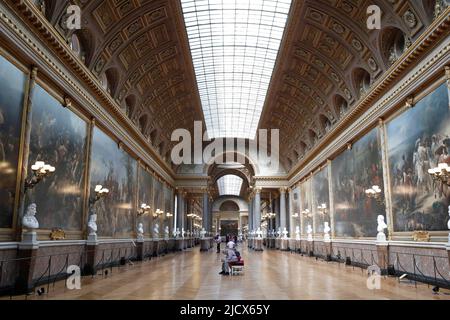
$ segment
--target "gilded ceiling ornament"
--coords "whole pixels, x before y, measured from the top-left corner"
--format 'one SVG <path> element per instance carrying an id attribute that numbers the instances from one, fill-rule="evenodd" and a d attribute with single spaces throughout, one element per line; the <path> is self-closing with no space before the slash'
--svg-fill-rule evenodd
<path id="1" fill-rule="evenodd" d="M 347 13 L 351 13 L 353 10 L 353 6 L 347 2 L 344 1 L 341 5 L 341 8 Z"/>
<path id="2" fill-rule="evenodd" d="M 359 40 L 354 38 L 353 40 L 352 38 L 352 44 L 353 48 L 357 50 L 358 51 L 362 51 L 363 47 L 360 41 Z"/>
<path id="3" fill-rule="evenodd" d="M 339 34 L 340 34 L 344 33 L 345 29 L 342 25 L 337 23 L 338 22 L 334 22 L 332 26 L 333 31 L 334 31 Z"/>
<path id="4" fill-rule="evenodd" d="M 417 19 L 413 12 L 410 10 L 408 10 L 404 13 L 403 18 L 404 22 L 406 23 L 409 28 L 414 28 L 417 24 Z"/>
<path id="5" fill-rule="evenodd" d="M 372 71 L 376 71 L 378 68 L 378 66 L 373 57 L 372 57 L 368 59 L 368 64 L 370 68 Z"/>

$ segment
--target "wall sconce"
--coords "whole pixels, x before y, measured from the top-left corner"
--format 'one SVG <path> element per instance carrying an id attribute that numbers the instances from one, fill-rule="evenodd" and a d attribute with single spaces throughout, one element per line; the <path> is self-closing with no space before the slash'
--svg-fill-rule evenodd
<path id="1" fill-rule="evenodd" d="M 327 205 L 324 203 L 320 205 L 317 208 L 318 212 L 322 215 L 326 215 L 327 213 Z"/>
<path id="2" fill-rule="evenodd" d="M 56 169 L 52 166 L 42 161 L 37 161 L 31 167 L 32 172 L 33 170 L 33 176 L 25 181 L 25 191 L 26 191 L 33 188 L 46 177 L 54 173 Z"/>
<path id="3" fill-rule="evenodd" d="M 299 213 L 294 213 L 292 216 L 292 218 L 299 218 L 300 217 Z"/>
<path id="4" fill-rule="evenodd" d="M 450 166 L 446 163 L 439 163 L 437 167 L 428 170 L 428 172 L 432 177 L 434 181 L 440 182 L 443 184 L 447 184 L 445 185 L 450 186 Z"/>
<path id="5" fill-rule="evenodd" d="M 151 208 L 150 206 L 144 203 L 142 205 L 141 203 L 141 207 L 138 210 L 138 216 L 142 216 L 149 213 Z"/>
<path id="6" fill-rule="evenodd" d="M 376 185 L 375 185 L 370 188 L 366 190 L 365 191 L 367 197 L 375 199 L 381 206 L 382 204 L 383 206 L 384 202 L 382 198 L 382 191 L 380 187 Z"/>
<path id="7" fill-rule="evenodd" d="M 311 218 L 313 216 L 309 209 L 306 209 L 301 212 L 301 213 L 304 217 L 309 218 Z"/>
<path id="8" fill-rule="evenodd" d="M 105 188 L 104 189 L 102 185 L 96 185 L 95 190 L 94 188 L 95 194 L 95 198 L 91 198 L 90 201 L 90 206 L 92 206 L 98 201 L 102 198 L 107 196 L 109 193 L 109 189 Z"/>
<path id="9" fill-rule="evenodd" d="M 167 212 L 166 215 L 167 218 L 169 218 L 173 217 L 173 214 L 169 212 Z"/>
<path id="10" fill-rule="evenodd" d="M 163 211 L 159 209 L 157 209 L 153 214 L 153 218 L 155 218 L 155 219 L 159 217 L 159 216 L 163 214 Z"/>

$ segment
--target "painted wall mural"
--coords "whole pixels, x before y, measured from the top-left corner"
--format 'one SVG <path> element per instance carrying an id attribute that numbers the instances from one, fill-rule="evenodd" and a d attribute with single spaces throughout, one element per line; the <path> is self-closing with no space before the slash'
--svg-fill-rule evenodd
<path id="1" fill-rule="evenodd" d="M 149 205 L 152 208 L 149 210 L 154 210 L 153 195 L 153 176 L 146 170 L 141 166 L 139 166 L 139 181 L 138 204 L 139 208 L 143 204 Z M 150 213 L 143 215 L 139 218 L 137 223 L 143 223 L 144 227 L 145 234 L 151 234 L 152 230 L 152 218 Z"/>
<path id="2" fill-rule="evenodd" d="M 27 203 L 36 202 L 41 229 L 60 228 L 73 231 L 82 229 L 84 189 L 84 181 L 86 153 L 87 123 L 70 110 L 63 107 L 60 102 L 53 97 L 40 86 L 36 86 L 33 92 L 32 103 L 33 103 L 29 162 L 31 164 L 39 160 L 50 164 L 56 168 L 55 173 L 29 192 Z"/>
<path id="3" fill-rule="evenodd" d="M 312 179 L 313 197 L 312 207 L 314 212 L 314 233 L 323 234 L 324 230 L 324 222 L 330 222 L 329 209 L 330 208 L 329 201 L 329 186 L 328 171 L 328 167 L 326 167 L 315 174 Z M 319 205 L 321 208 L 319 211 Z"/>
<path id="4" fill-rule="evenodd" d="M 124 151 L 118 148 L 118 144 L 98 128 L 94 128 L 92 145 L 91 166 L 91 191 L 99 183 L 110 190 L 110 193 L 106 199 L 100 201 L 96 204 L 96 208 L 98 215 L 98 235 L 102 237 L 126 238 L 130 237 L 135 230 L 134 218 L 137 208 L 135 208 L 134 200 L 137 177 L 136 173 L 137 167 L 137 161 Z"/>
<path id="5" fill-rule="evenodd" d="M 313 221 L 311 201 L 311 180 L 307 180 L 300 185 L 300 202 L 301 216 L 302 214 L 301 221 L 302 235 L 305 236 L 307 235 L 307 228 L 309 224 L 313 228 Z"/>
<path id="6" fill-rule="evenodd" d="M 163 185 L 158 179 L 154 179 L 154 209 L 152 210 L 156 211 L 158 209 L 162 210 L 164 213 L 164 202 Z M 154 233 L 154 237 L 158 237 L 163 234 L 164 223 L 163 219 L 165 214 L 161 214 L 157 220 L 154 220 L 154 226 L 158 223 L 158 226 L 159 234 Z"/>
<path id="7" fill-rule="evenodd" d="M 291 211 L 290 209 L 291 215 L 290 234 L 291 238 L 296 236 L 295 231 L 296 231 L 296 227 L 299 226 L 300 228 L 300 220 L 301 222 L 300 215 L 300 211 L 301 213 L 300 206 L 300 189 L 301 188 L 297 187 L 292 190 L 291 207 Z M 297 218 L 291 217 L 296 214 L 299 216 Z"/>
<path id="8" fill-rule="evenodd" d="M 376 184 L 383 189 L 383 175 L 381 149 L 380 139 L 378 133 L 378 129 L 374 129 L 353 145 L 351 150 L 346 150 L 331 162 L 334 206 L 334 228 L 336 237 L 375 237 L 377 233 L 377 225 L 376 221 L 379 214 L 385 214 L 385 208 L 384 204 L 379 204 L 376 200 L 368 198 L 365 194 L 365 190 Z"/>
<path id="9" fill-rule="evenodd" d="M 16 181 L 20 141 L 22 111 L 24 102 L 24 92 L 27 80 L 26 75 L 19 70 L 0 55 L 0 228 L 12 228 L 13 220 L 14 203 L 16 191 Z"/>
<path id="10" fill-rule="evenodd" d="M 420 230 L 439 231 L 446 230 L 447 208 L 450 201 L 450 192 L 447 186 L 443 187 L 433 182 L 427 171 L 443 162 L 450 164 L 450 118 L 449 97 L 447 87 L 444 83 L 436 90 L 420 101 L 412 108 L 406 111 L 387 124 L 388 157 L 394 221 L 393 226 L 395 232 Z"/>

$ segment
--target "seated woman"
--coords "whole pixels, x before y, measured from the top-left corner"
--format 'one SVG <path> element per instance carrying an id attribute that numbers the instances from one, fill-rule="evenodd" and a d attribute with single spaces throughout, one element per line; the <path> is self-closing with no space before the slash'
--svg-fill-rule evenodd
<path id="1" fill-rule="evenodd" d="M 222 261 L 222 271 L 218 274 L 225 275 L 229 275 L 230 270 L 229 269 L 229 263 L 238 261 L 238 258 L 235 251 L 235 247 L 234 243 L 230 242 L 227 244 L 227 248 L 223 251 L 225 255 L 225 257 Z"/>

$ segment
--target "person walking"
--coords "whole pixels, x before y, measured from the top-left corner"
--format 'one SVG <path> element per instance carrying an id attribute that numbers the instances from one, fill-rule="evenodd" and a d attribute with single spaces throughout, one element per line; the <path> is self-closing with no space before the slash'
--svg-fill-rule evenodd
<path id="1" fill-rule="evenodd" d="M 217 253 L 221 253 L 220 252 L 221 238 L 219 234 L 217 234 L 215 238 L 216 245 L 217 249 Z"/>

